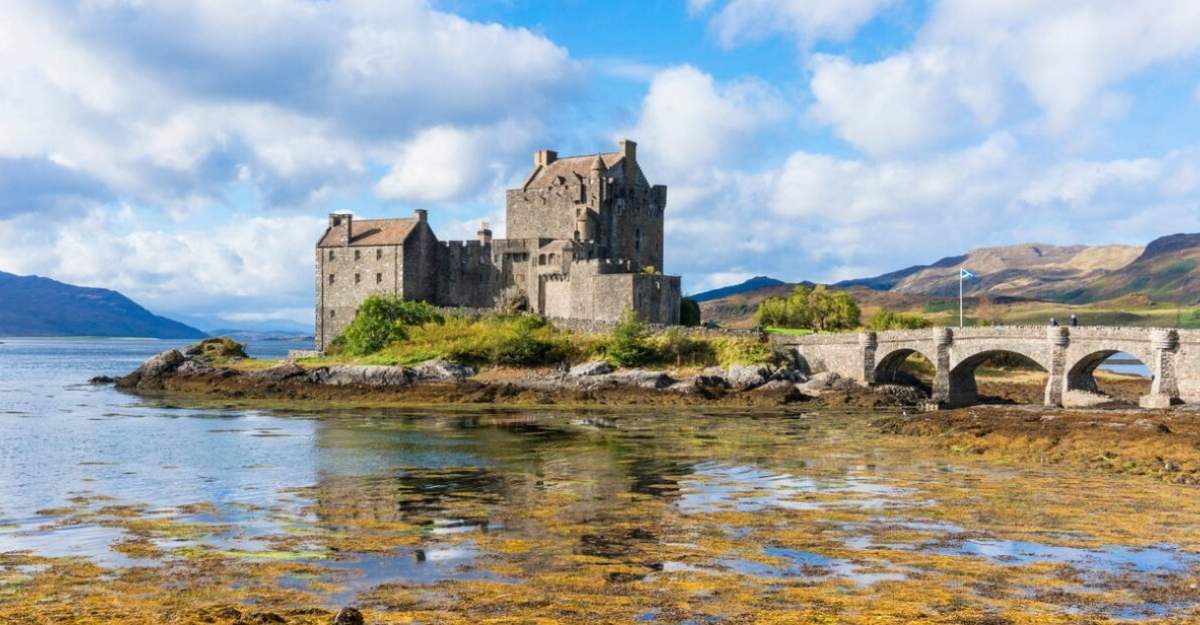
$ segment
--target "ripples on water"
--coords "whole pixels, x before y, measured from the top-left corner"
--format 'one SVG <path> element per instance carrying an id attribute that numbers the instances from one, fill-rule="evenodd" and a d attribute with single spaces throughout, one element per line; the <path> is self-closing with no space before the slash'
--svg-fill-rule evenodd
<path id="1" fill-rule="evenodd" d="M 126 535 L 121 523 L 107 523 L 103 506 L 140 506 L 142 516 L 213 529 L 156 540 L 163 549 L 201 548 L 251 557 L 292 557 L 321 564 L 341 588 L 328 593 L 330 603 L 344 602 L 382 583 L 428 584 L 448 579 L 522 580 L 480 565 L 501 556 L 480 551 L 482 537 L 526 535 L 527 511 L 566 492 L 577 498 L 579 522 L 598 526 L 580 539 L 579 554 L 620 560 L 638 544 L 669 552 L 651 567 L 649 579 L 657 575 L 737 575 L 766 580 L 842 578 L 862 587 L 902 580 L 922 571 L 880 556 L 886 550 L 988 560 L 1014 566 L 1043 562 L 1069 566 L 1082 573 L 1081 588 L 1105 575 L 1179 573 L 1196 566 L 1197 558 L 1172 546 L 1062 546 L 1053 541 L 1007 540 L 957 524 L 922 518 L 928 484 L 978 479 L 959 467 L 929 464 L 916 472 L 857 442 L 859 433 L 805 415 L 601 414 L 475 412 L 349 411 L 282 414 L 256 410 L 174 407 L 83 383 L 89 376 L 124 374 L 149 355 L 173 345 L 166 341 L 3 339 L 0 358 L 0 553 L 27 550 L 42 555 L 88 557 L 107 567 L 156 564 L 112 549 Z M 416 543 L 374 553 L 330 553 L 303 541 L 272 551 L 278 537 L 322 530 L 330 493 L 345 494 L 379 520 L 418 528 Z M 604 525 L 632 495 L 667 505 L 655 524 L 692 527 L 697 537 L 716 530 L 730 544 L 725 552 L 702 558 L 696 542 L 665 543 L 654 526 L 630 531 Z M 771 515 L 827 512 L 831 515 L 879 515 L 870 520 L 834 523 L 837 555 L 785 543 L 769 534 Z M 894 530 L 917 532 L 919 536 L 899 544 L 879 537 Z M 259 355 L 281 355 L 289 345 L 250 346 Z M 94 510 L 90 516 L 72 517 L 81 507 Z M 305 579 L 281 581 L 305 588 Z M 1119 605 L 1112 614 L 1135 615 Z"/>

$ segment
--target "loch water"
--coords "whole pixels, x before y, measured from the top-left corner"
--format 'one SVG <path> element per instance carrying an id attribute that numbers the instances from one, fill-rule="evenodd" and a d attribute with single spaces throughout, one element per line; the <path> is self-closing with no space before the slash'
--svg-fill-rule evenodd
<path id="1" fill-rule="evenodd" d="M 592 581 L 549 593 L 565 601 L 616 593 L 628 601 L 596 603 L 646 622 L 723 622 L 755 610 L 788 609 L 820 593 L 868 606 L 901 599 L 905 588 L 936 589 L 917 603 L 941 594 L 980 614 L 1019 610 L 1104 619 L 1148 621 L 1197 613 L 1200 595 L 1162 591 L 1186 587 L 1200 575 L 1200 534 L 1181 529 L 1200 521 L 1169 486 L 1053 466 L 991 465 L 882 436 L 869 426 L 874 415 L 802 407 L 785 411 L 690 409 L 257 409 L 140 397 L 86 382 L 93 376 L 125 374 L 148 356 L 178 344 L 155 339 L 1 339 L 0 344 L 0 552 L 86 560 L 112 571 L 166 565 L 201 553 L 245 560 L 285 560 L 314 566 L 319 573 L 271 578 L 325 606 L 379 601 L 380 588 L 429 588 L 450 596 L 471 584 L 548 589 L 548 572 Z M 150 554 L 119 548 L 131 535 L 130 514 L 176 529 L 149 534 Z M 252 355 L 277 358 L 296 345 L 281 341 L 250 345 Z M 685 608 L 667 594 L 696 591 Z M 737 595 L 695 589 L 741 588 Z"/>

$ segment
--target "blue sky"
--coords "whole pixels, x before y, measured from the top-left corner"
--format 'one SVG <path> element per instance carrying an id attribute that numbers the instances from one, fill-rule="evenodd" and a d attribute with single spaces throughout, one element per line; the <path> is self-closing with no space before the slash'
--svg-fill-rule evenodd
<path id="1" fill-rule="evenodd" d="M 829 281 L 878 273 L 983 246 L 1019 243 L 1143 243 L 1166 233 L 1200 230 L 1200 3 L 1187 0 L 1140 3 L 1112 0 L 702 0 L 609 2 L 492 0 L 100 0 L 13 0 L 0 11 L 0 201 L 0 270 L 122 290 L 156 311 L 212 326 L 310 322 L 312 248 L 329 212 L 347 210 L 366 217 L 405 216 L 426 207 L 441 238 L 470 237 L 480 221 L 503 224 L 503 191 L 526 175 L 533 149 L 550 148 L 565 154 L 611 150 L 619 137 L 634 138 L 650 181 L 669 185 L 666 271 L 683 275 L 686 291 L 698 291 L 757 275 Z"/>

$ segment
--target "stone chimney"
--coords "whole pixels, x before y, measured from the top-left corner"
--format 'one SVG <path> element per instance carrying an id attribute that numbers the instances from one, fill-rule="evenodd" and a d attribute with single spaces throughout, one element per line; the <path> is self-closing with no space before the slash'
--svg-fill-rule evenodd
<path id="1" fill-rule="evenodd" d="M 539 150 L 534 152 L 534 167 L 544 167 L 556 161 L 558 156 L 556 151 L 550 150 Z"/>
<path id="2" fill-rule="evenodd" d="M 636 149 L 637 145 L 634 141 L 626 139 L 619 140 L 619 151 L 624 159 L 624 168 L 627 179 L 632 177 L 634 171 L 636 166 Z"/>
<path id="3" fill-rule="evenodd" d="M 620 152 L 624 158 L 631 162 L 636 162 L 636 150 L 637 144 L 633 140 L 623 139 L 619 141 Z"/>
<path id="4" fill-rule="evenodd" d="M 427 209 L 415 209 L 415 217 L 419 223 L 423 223 L 427 222 Z"/>
<path id="5" fill-rule="evenodd" d="M 335 240 L 342 245 L 349 245 L 351 236 L 352 215 L 348 214 L 332 213 L 329 216 L 329 226 L 330 230 L 335 232 Z"/>
<path id="6" fill-rule="evenodd" d="M 484 245 L 490 245 L 492 241 L 492 232 L 487 222 L 482 222 L 479 230 L 477 233 L 479 242 Z"/>

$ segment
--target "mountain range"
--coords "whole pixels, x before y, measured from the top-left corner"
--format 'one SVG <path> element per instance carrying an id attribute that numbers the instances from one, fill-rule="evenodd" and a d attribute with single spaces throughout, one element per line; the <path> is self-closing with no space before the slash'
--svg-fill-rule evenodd
<path id="1" fill-rule="evenodd" d="M 38 276 L 20 276 L 0 271 L 0 336 L 87 336 L 173 338 L 189 339 L 205 337 L 206 333 L 187 325 L 152 313 L 124 295 L 112 290 L 77 286 Z"/>
<path id="2" fill-rule="evenodd" d="M 848 290 L 865 305 L 900 310 L 928 307 L 930 302 L 958 296 L 960 267 L 970 270 L 977 277 L 963 282 L 964 294 L 975 299 L 985 295 L 994 302 L 1036 301 L 1072 305 L 1092 304 L 1136 296 L 1140 301 L 1185 306 L 1200 305 L 1200 233 L 1182 233 L 1157 238 L 1144 247 L 1125 245 L 1078 245 L 1062 246 L 1034 243 L 973 249 L 962 255 L 946 257 L 929 264 L 917 265 L 873 276 L 834 283 L 831 287 Z M 693 295 L 701 303 L 705 318 L 744 323 L 762 298 L 789 293 L 793 285 L 773 278 L 757 277 L 743 283 Z"/>

